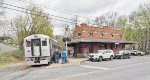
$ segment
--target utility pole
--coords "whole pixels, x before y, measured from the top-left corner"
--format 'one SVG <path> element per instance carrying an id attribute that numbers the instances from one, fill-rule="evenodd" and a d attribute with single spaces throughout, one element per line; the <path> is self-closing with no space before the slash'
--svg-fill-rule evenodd
<path id="1" fill-rule="evenodd" d="M 76 27 L 78 24 L 78 16 L 76 14 L 73 19 L 73 25 Z"/>
<path id="2" fill-rule="evenodd" d="M 67 51 L 68 51 L 67 44 L 68 39 L 69 40 L 68 36 L 68 32 L 69 26 L 67 25 L 65 25 L 65 35 L 64 33 L 65 38 L 66 50 Z"/>
<path id="3" fill-rule="evenodd" d="M 88 17 L 87 20 L 87 25 L 90 26 L 90 21 Z"/>

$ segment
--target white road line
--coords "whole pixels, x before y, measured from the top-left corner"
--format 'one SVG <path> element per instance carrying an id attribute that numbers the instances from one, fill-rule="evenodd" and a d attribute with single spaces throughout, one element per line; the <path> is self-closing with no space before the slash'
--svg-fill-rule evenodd
<path id="1" fill-rule="evenodd" d="M 69 78 L 73 78 L 73 77 L 80 77 L 81 76 L 91 75 L 102 71 L 97 70 L 97 71 L 87 72 L 85 73 L 85 72 L 84 73 L 78 73 L 78 74 L 68 75 L 68 76 L 62 76 L 62 77 L 58 77 L 54 79 L 50 79 L 50 80 L 65 80 Z M 102 72 L 103 72 L 103 71 Z"/>
<path id="2" fill-rule="evenodd" d="M 80 67 L 92 68 L 96 69 L 109 70 L 111 70 L 109 68 L 99 67 L 92 66 L 80 65 Z"/>
<path id="3" fill-rule="evenodd" d="M 149 65 L 150 62 L 148 60 L 147 62 L 143 62 L 135 64 L 127 65 L 119 67 L 113 68 L 116 69 L 120 69 L 125 68 L 132 67 L 140 65 L 143 65 L 148 63 Z"/>

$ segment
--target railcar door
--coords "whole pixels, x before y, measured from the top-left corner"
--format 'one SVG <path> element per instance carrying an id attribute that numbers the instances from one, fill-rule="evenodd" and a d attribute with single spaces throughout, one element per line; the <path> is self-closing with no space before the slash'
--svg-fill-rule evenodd
<path id="1" fill-rule="evenodd" d="M 31 42 L 32 48 L 31 46 L 32 50 L 31 48 L 32 52 L 32 56 L 41 56 L 41 40 L 39 39 L 32 39 Z"/>

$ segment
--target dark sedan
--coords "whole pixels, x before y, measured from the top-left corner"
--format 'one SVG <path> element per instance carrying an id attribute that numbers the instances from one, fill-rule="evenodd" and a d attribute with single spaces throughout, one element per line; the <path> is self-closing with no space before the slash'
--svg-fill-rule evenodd
<path id="1" fill-rule="evenodd" d="M 131 52 L 127 50 L 122 50 L 116 53 L 114 58 L 117 59 L 130 59 L 131 57 Z"/>

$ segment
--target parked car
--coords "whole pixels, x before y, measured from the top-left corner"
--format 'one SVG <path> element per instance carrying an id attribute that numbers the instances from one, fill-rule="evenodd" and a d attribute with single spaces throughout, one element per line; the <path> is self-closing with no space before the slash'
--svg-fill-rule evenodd
<path id="1" fill-rule="evenodd" d="M 100 62 L 105 59 L 106 60 L 107 59 L 112 60 L 114 57 L 114 52 L 113 51 L 108 49 L 109 50 L 97 50 L 96 52 L 89 54 L 89 60 L 92 61 L 99 61 Z"/>
<path id="2" fill-rule="evenodd" d="M 145 54 L 146 53 L 138 50 L 132 50 L 131 53 L 131 55 L 136 56 L 144 56 Z"/>
<path id="3" fill-rule="evenodd" d="M 130 59 L 131 57 L 131 52 L 128 50 L 120 50 L 119 52 L 115 53 L 115 57 L 113 58 L 118 59 Z"/>

